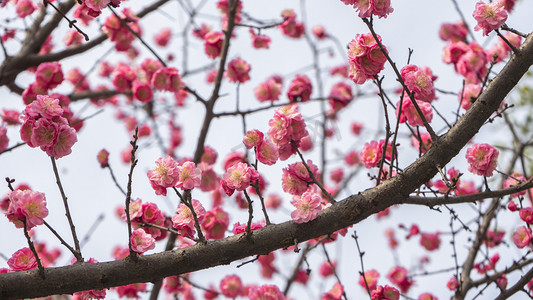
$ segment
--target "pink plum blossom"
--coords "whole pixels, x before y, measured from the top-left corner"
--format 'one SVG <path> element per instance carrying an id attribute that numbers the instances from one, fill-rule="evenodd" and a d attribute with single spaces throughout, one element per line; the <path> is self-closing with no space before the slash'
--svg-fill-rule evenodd
<path id="1" fill-rule="evenodd" d="M 188 206 L 182 203 L 177 206 L 176 214 L 172 217 L 173 227 L 179 230 L 182 230 L 183 235 L 190 237 L 194 236 L 195 232 L 194 216 L 193 216 L 192 212 Z M 198 222 L 202 223 L 206 215 L 206 211 L 202 204 L 198 200 L 194 199 L 192 201 L 192 205 L 197 217 Z"/>
<path id="2" fill-rule="evenodd" d="M 178 92 L 183 86 L 182 80 L 177 69 L 170 67 L 165 67 L 156 71 L 152 76 L 151 80 L 151 84 L 155 89 L 160 90 L 174 92 Z"/>
<path id="3" fill-rule="evenodd" d="M 301 37 L 305 30 L 304 24 L 300 22 L 296 21 L 296 15 L 292 9 L 285 9 L 281 15 L 284 19 L 283 23 L 278 26 L 281 31 L 283 35 L 296 39 Z"/>
<path id="4" fill-rule="evenodd" d="M 367 168 L 377 167 L 382 155 L 382 148 L 380 148 L 379 143 L 376 141 L 366 142 L 360 154 L 360 158 L 364 166 Z"/>
<path id="5" fill-rule="evenodd" d="M 166 195 L 166 188 L 172 187 L 176 185 L 179 179 L 178 163 L 173 160 L 170 156 L 163 159 L 159 157 L 156 161 L 156 167 L 153 169 L 148 171 L 148 177 L 152 186 L 158 195 Z"/>
<path id="6" fill-rule="evenodd" d="M 297 223 L 305 223 L 310 221 L 316 218 L 318 214 L 322 209 L 321 198 L 318 193 L 316 186 L 312 185 L 300 196 L 293 196 L 293 200 L 291 200 L 291 204 L 297 209 L 291 213 L 291 218 Z"/>
<path id="7" fill-rule="evenodd" d="M 356 84 L 362 84 L 369 79 L 373 79 L 384 67 L 386 61 L 386 57 L 380 49 L 378 44 L 371 33 L 367 34 L 358 34 L 348 45 L 348 60 L 350 65 L 349 76 Z M 378 38 L 381 43 L 381 38 L 378 34 Z"/>
<path id="8" fill-rule="evenodd" d="M 223 43 L 224 39 L 224 34 L 221 32 L 210 32 L 206 34 L 205 33 L 204 39 L 205 43 L 204 45 L 205 49 L 205 53 L 206 53 L 208 57 L 213 59 L 219 57 L 221 53 Z"/>
<path id="9" fill-rule="evenodd" d="M 312 92 L 312 85 L 310 79 L 305 75 L 297 75 L 292 81 L 289 86 L 287 93 L 288 99 L 292 102 L 300 101 L 301 102 L 305 102 L 309 100 Z"/>
<path id="10" fill-rule="evenodd" d="M 264 134 L 260 131 L 256 129 L 251 130 L 247 131 L 245 137 L 243 138 L 243 142 L 246 148 L 250 149 L 254 147 L 258 147 L 263 141 Z"/>
<path id="11" fill-rule="evenodd" d="M 206 213 L 202 227 L 206 234 L 206 239 L 220 239 L 224 237 L 229 225 L 229 215 L 218 206 L 211 210 Z"/>
<path id="12" fill-rule="evenodd" d="M 176 186 L 184 190 L 193 189 L 201 184 L 201 176 L 202 172 L 193 162 L 187 161 L 177 167 L 177 169 L 179 176 Z"/>
<path id="13" fill-rule="evenodd" d="M 507 11 L 504 6 L 504 1 L 498 0 L 487 4 L 482 1 L 477 2 L 473 14 L 474 19 L 478 22 L 474 29 L 477 31 L 483 29 L 483 35 L 486 36 L 493 30 L 498 29 L 507 19 L 508 15 Z"/>
<path id="14" fill-rule="evenodd" d="M 512 239 L 514 243 L 517 247 L 521 249 L 531 244 L 532 236 L 532 230 L 529 228 L 524 227 L 526 226 L 521 226 L 517 228 L 512 237 Z"/>
<path id="15" fill-rule="evenodd" d="M 37 261 L 32 251 L 27 247 L 25 247 L 16 251 L 7 262 L 8 266 L 11 271 L 24 271 L 33 269 L 37 267 Z"/>
<path id="16" fill-rule="evenodd" d="M 91 9 L 95 11 L 100 11 L 105 8 L 107 7 L 107 6 L 110 2 L 110 0 L 87 0 L 83 2 Z"/>
<path id="17" fill-rule="evenodd" d="M 469 165 L 468 168 L 469 171 L 477 175 L 485 176 L 489 177 L 493 175 L 493 171 L 496 169 L 499 152 L 496 148 L 488 144 L 474 144 L 473 146 L 467 149 L 466 158 Z"/>
<path id="18" fill-rule="evenodd" d="M 245 190 L 249 186 L 251 182 L 255 182 L 259 178 L 259 174 L 256 170 L 252 168 L 247 164 L 242 162 L 238 162 L 238 163 L 229 168 L 223 176 L 222 184 L 228 196 L 233 194 L 234 190 L 241 191 Z"/>
<path id="19" fill-rule="evenodd" d="M 157 45 L 164 47 L 169 43 L 171 35 L 171 29 L 169 28 L 164 28 L 154 36 L 154 39 Z"/>
<path id="20" fill-rule="evenodd" d="M 345 107 L 352 101 L 353 97 L 351 86 L 343 82 L 340 82 L 332 86 L 331 91 L 329 95 L 328 101 L 332 110 L 336 112 Z"/>
<path id="21" fill-rule="evenodd" d="M 151 235 L 147 233 L 142 229 L 137 229 L 132 232 L 131 239 L 131 246 L 134 252 L 143 253 L 149 250 L 151 250 L 155 248 L 155 240 Z"/>
<path id="22" fill-rule="evenodd" d="M 236 275 L 226 275 L 222 280 L 219 287 L 222 294 L 226 297 L 231 298 L 235 298 L 241 295 L 243 291 L 243 285 L 241 279 Z"/>
<path id="23" fill-rule="evenodd" d="M 271 41 L 270 37 L 260 34 L 255 34 L 254 30 L 251 27 L 249 30 L 252 40 L 252 46 L 256 49 L 268 49 Z"/>
<path id="24" fill-rule="evenodd" d="M 272 141 L 267 137 L 262 142 L 257 148 L 256 151 L 256 156 L 259 162 L 260 162 L 266 165 L 272 165 L 276 163 L 279 157 L 279 154 L 278 149 Z"/>
<path id="25" fill-rule="evenodd" d="M 24 190 L 17 189 L 9 193 L 10 202 L 5 216 L 18 228 L 23 228 L 25 222 L 27 231 L 38 225 L 43 225 L 45 216 L 48 216 L 48 210 L 46 206 L 46 199 L 44 194 L 39 192 L 34 192 L 28 189 Z"/>
<path id="26" fill-rule="evenodd" d="M 24 18 L 27 16 L 32 14 L 35 10 L 39 8 L 36 4 L 34 4 L 32 0 L 20 0 L 16 2 L 16 12 L 19 18 Z"/>
<path id="27" fill-rule="evenodd" d="M 264 82 L 260 83 L 254 90 L 255 96 L 260 102 L 273 101 L 279 100 L 279 96 L 281 92 L 282 84 L 282 78 L 278 76 L 272 76 Z"/>
<path id="28" fill-rule="evenodd" d="M 249 75 L 251 67 L 247 62 L 240 58 L 236 58 L 229 62 L 226 70 L 225 75 L 228 78 L 230 82 L 243 83 L 251 79 Z"/>
<path id="29" fill-rule="evenodd" d="M 282 291 L 275 285 L 267 284 L 264 285 L 251 287 L 248 292 L 248 299 L 251 300 L 285 300 L 286 298 Z"/>
<path id="30" fill-rule="evenodd" d="M 481 85 L 479 84 L 466 84 L 463 89 L 462 93 L 459 94 L 458 98 L 461 104 L 461 107 L 466 110 L 470 109 L 471 104 L 475 101 L 480 94 L 481 90 Z"/>
<path id="31" fill-rule="evenodd" d="M 374 15 L 378 16 L 380 18 L 386 18 L 389 13 L 393 12 L 393 8 L 390 5 L 390 0 L 341 0 L 344 4 L 349 5 L 353 5 L 354 9 L 359 12 L 358 15 L 361 18 L 368 18 Z"/>
<path id="32" fill-rule="evenodd" d="M 521 174 L 517 172 L 513 172 L 510 177 L 509 177 L 505 180 L 504 181 L 504 188 L 509 188 L 518 185 L 518 184 L 526 181 L 526 178 Z M 525 195 L 527 191 L 525 190 L 519 192 L 511 194 L 510 195 L 511 199 L 516 197 Z"/>
<path id="33" fill-rule="evenodd" d="M 378 280 L 380 276 L 379 272 L 375 270 L 369 270 L 364 273 L 364 278 L 361 274 L 358 282 L 361 287 L 365 289 L 366 289 L 367 284 L 371 291 L 376 289 Z"/>
<path id="34" fill-rule="evenodd" d="M 383 286 L 379 286 L 371 292 L 371 299 L 374 300 L 398 300 L 400 299 L 400 295 L 399 291 L 395 288 L 387 285 Z"/>
<path id="35" fill-rule="evenodd" d="M 533 208 L 531 207 L 528 207 L 520 209 L 519 214 L 521 219 L 525 222 L 529 224 L 532 224 L 533 222 Z"/>
<path id="36" fill-rule="evenodd" d="M 408 272 L 405 268 L 400 266 L 396 266 L 387 274 L 387 278 L 394 284 L 399 287 L 401 292 L 406 294 L 414 282 L 411 278 L 407 277 Z"/>
<path id="37" fill-rule="evenodd" d="M 7 149 L 9 143 L 9 139 L 7 135 L 7 129 L 4 127 L 0 127 L 0 152 L 5 151 L 3 150 Z"/>
<path id="38" fill-rule="evenodd" d="M 413 103 L 406 93 L 401 104 L 401 115 L 399 110 L 400 108 L 400 102 L 397 103 L 396 115 L 400 114 L 399 115 L 399 122 L 404 123 L 407 121 L 408 124 L 412 126 L 425 126 L 422 119 Z M 415 100 L 423 115 L 427 122 L 429 123 L 432 121 L 433 113 L 433 109 L 430 103 L 421 101 Z"/>
<path id="39" fill-rule="evenodd" d="M 338 282 L 336 282 L 330 290 L 326 293 L 322 295 L 322 300 L 339 300 L 343 298 L 344 289 L 342 285 Z"/>
<path id="40" fill-rule="evenodd" d="M 431 102 L 436 99 L 435 90 L 433 84 L 434 79 L 431 71 L 427 68 L 420 68 L 414 65 L 407 65 L 401 69 L 401 74 L 402 78 L 410 91 L 415 93 L 414 94 L 415 99 L 427 102 Z"/>
<path id="41" fill-rule="evenodd" d="M 434 234 L 425 233 L 421 233 L 420 238 L 420 243 L 426 250 L 431 251 L 437 250 L 439 247 L 441 242 L 439 237 L 440 233 L 438 232 Z"/>

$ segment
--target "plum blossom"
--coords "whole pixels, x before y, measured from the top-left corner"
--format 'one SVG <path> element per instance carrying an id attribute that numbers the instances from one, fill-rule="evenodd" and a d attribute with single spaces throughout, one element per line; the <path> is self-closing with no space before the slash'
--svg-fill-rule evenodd
<path id="1" fill-rule="evenodd" d="M 369 270 L 364 273 L 364 276 L 360 274 L 359 280 L 358 282 L 361 287 L 366 289 L 367 284 L 369 286 L 368 287 L 371 291 L 376 289 L 378 280 L 380 276 L 379 272 L 375 270 Z"/>
<path id="2" fill-rule="evenodd" d="M 460 102 L 463 109 L 467 110 L 470 108 L 471 104 L 475 102 L 481 91 L 481 85 L 479 84 L 475 84 L 469 83 L 471 84 L 466 84 L 463 89 L 462 93 L 459 94 L 458 98 Z"/>
<path id="3" fill-rule="evenodd" d="M 374 300 L 398 300 L 400 299 L 400 295 L 399 291 L 395 288 L 387 285 L 383 286 L 377 286 L 377 288 L 372 291 L 371 295 L 371 299 Z"/>
<path id="4" fill-rule="evenodd" d="M 405 65 L 401 70 L 401 74 L 402 78 L 407 86 L 411 92 L 414 92 L 415 99 L 427 102 L 431 102 L 436 99 L 434 86 L 433 81 L 437 78 L 432 75 L 431 69 L 424 67 L 420 68 L 415 65 Z"/>
<path id="5" fill-rule="evenodd" d="M 291 199 L 291 204 L 296 207 L 296 210 L 291 213 L 291 218 L 297 223 L 305 223 L 310 221 L 316 218 L 318 214 L 322 209 L 321 198 L 315 185 L 311 185 L 301 196 L 294 195 L 292 201 Z"/>
<path id="6" fill-rule="evenodd" d="M 260 102 L 273 101 L 279 100 L 279 96 L 281 92 L 282 84 L 282 78 L 279 76 L 273 76 L 261 83 L 254 89 L 254 93 L 256 97 Z"/>
<path id="7" fill-rule="evenodd" d="M 369 34 L 358 34 L 348 45 L 348 59 L 350 67 L 349 74 L 350 78 L 357 84 L 363 84 L 369 79 L 373 79 L 374 76 L 384 69 L 384 65 L 387 59 L 386 58 L 372 34 L 368 33 Z M 381 38 L 378 34 L 378 38 L 381 43 Z"/>
<path id="8" fill-rule="evenodd" d="M 326 293 L 322 295 L 322 300 L 338 300 L 342 299 L 343 293 L 344 293 L 344 289 L 342 285 L 338 282 L 336 282 L 332 288 L 331 289 L 331 290 Z"/>
<path id="9" fill-rule="evenodd" d="M 305 102 L 309 100 L 312 92 L 312 86 L 309 78 L 305 75 L 297 75 L 290 84 L 288 90 L 287 94 L 288 98 L 291 102 L 297 102 L 295 101 Z"/>
<path id="10" fill-rule="evenodd" d="M 440 244 L 439 232 L 438 232 L 434 234 L 425 233 L 421 233 L 420 238 L 420 243 L 425 249 L 429 251 L 433 251 L 439 248 Z"/>
<path id="11" fill-rule="evenodd" d="M 242 162 L 238 162 L 238 163 L 230 167 L 223 176 L 221 183 L 227 195 L 229 196 L 233 194 L 234 190 L 241 191 L 245 190 L 249 186 L 251 182 L 255 182 L 259 178 L 259 174 L 256 170 L 252 168 L 247 164 Z"/>
<path id="12" fill-rule="evenodd" d="M 151 235 L 147 233 L 142 229 L 137 229 L 132 232 L 131 239 L 131 244 L 132 250 L 139 253 L 143 253 L 149 250 L 151 250 L 155 248 L 155 240 Z"/>
<path id="13" fill-rule="evenodd" d="M 526 178 L 521 174 L 517 172 L 513 172 L 505 181 L 504 179 L 504 188 L 509 188 L 517 185 L 521 183 L 526 181 Z M 525 190 L 519 192 L 511 194 L 510 195 L 511 199 L 516 197 L 525 195 L 527 191 Z"/>
<path id="14" fill-rule="evenodd" d="M 280 108 L 275 112 L 273 118 L 269 120 L 269 125 L 270 127 L 268 133 L 274 144 L 278 147 L 279 157 L 282 160 L 286 160 L 297 151 L 293 148 L 292 141 L 298 147 L 303 138 L 309 135 L 306 129 L 306 126 L 302 116 L 298 111 L 298 106 L 294 104 L 292 105 L 287 105 Z"/>
<path id="15" fill-rule="evenodd" d="M 178 92 L 183 86 L 182 80 L 177 69 L 170 67 L 165 67 L 160 69 L 153 73 L 151 80 L 151 84 L 155 89 L 160 90 L 174 92 Z"/>
<path id="16" fill-rule="evenodd" d="M 188 206 L 182 203 L 177 206 L 176 214 L 172 217 L 173 227 L 179 230 L 181 230 L 184 235 L 190 237 L 194 236 L 195 232 L 195 228 L 194 219 L 192 212 Z M 197 217 L 198 222 L 202 223 L 206 215 L 206 211 L 202 204 L 197 199 L 192 199 L 192 205 Z"/>
<path id="17" fill-rule="evenodd" d="M 204 43 L 205 52 L 209 58 L 213 59 L 219 57 L 221 53 L 223 43 L 224 39 L 224 34 L 221 32 L 210 32 L 206 34 L 205 34 L 204 38 L 205 44 Z"/>
<path id="18" fill-rule="evenodd" d="M 266 300 L 264 299 L 273 300 L 285 300 L 286 298 L 282 291 L 275 285 L 267 284 L 259 286 L 253 286 L 249 289 L 248 294 L 248 299 L 251 300 Z"/>
<path id="19" fill-rule="evenodd" d="M 251 67 L 247 62 L 240 58 L 236 58 L 229 62 L 224 76 L 228 77 L 229 81 L 233 82 L 243 83 L 251 79 L 250 78 L 249 74 Z"/>
<path id="20" fill-rule="evenodd" d="M 473 146 L 467 149 L 466 158 L 469 165 L 468 170 L 474 174 L 488 177 L 492 176 L 494 170 L 496 169 L 499 152 L 496 148 L 488 144 L 474 144 Z"/>
<path id="21" fill-rule="evenodd" d="M 8 266 L 11 271 L 24 271 L 33 269 L 37 267 L 37 261 L 32 251 L 27 247 L 25 247 L 16 251 L 7 262 Z"/>
<path id="22" fill-rule="evenodd" d="M 193 189 L 201 184 L 201 176 L 202 172 L 193 162 L 187 161 L 177 167 L 177 169 L 179 176 L 176 186 L 184 190 Z"/>
<path id="23" fill-rule="evenodd" d="M 270 37 L 260 34 L 255 34 L 254 30 L 251 28 L 250 27 L 249 31 L 251 35 L 252 39 L 252 46 L 256 49 L 268 49 L 271 41 Z"/>
<path id="24" fill-rule="evenodd" d="M 301 37 L 305 31 L 304 24 L 296 21 L 296 15 L 292 9 L 285 9 L 281 15 L 284 19 L 283 23 L 278 26 L 278 27 L 282 32 L 283 35 L 296 39 Z"/>
<path id="25" fill-rule="evenodd" d="M 7 129 L 4 127 L 0 127 L 0 152 L 5 151 L 3 150 L 7 149 L 9 143 L 9 139 L 7 135 Z"/>
<path id="26" fill-rule="evenodd" d="M 256 148 L 256 156 L 259 162 L 260 162 L 266 165 L 272 165 L 276 163 L 279 157 L 279 154 L 278 149 L 274 143 L 267 137 L 268 138 L 264 138 L 260 145 Z"/>
<path id="27" fill-rule="evenodd" d="M 227 276 L 223 278 L 221 282 L 219 287 L 222 294 L 226 297 L 231 298 L 235 298 L 241 295 L 243 291 L 243 285 L 241 279 L 236 275 L 227 275 Z"/>
<path id="28" fill-rule="evenodd" d="M 170 156 L 163 159 L 159 157 L 156 161 L 156 167 L 153 169 L 148 171 L 148 176 L 151 185 L 154 189 L 157 195 L 166 195 L 166 188 L 172 187 L 176 185 L 179 179 L 178 163 L 173 160 Z"/>
<path id="29" fill-rule="evenodd" d="M 407 94 L 405 94 L 403 100 L 401 103 L 401 114 L 400 111 L 400 100 L 397 105 L 396 115 L 399 115 L 399 122 L 404 123 L 407 121 L 408 124 L 412 126 L 423 126 L 424 124 L 422 119 L 413 103 Z M 433 109 L 431 105 L 427 102 L 415 100 L 423 115 L 426 121 L 429 123 L 432 121 L 433 113 Z"/>
<path id="30" fill-rule="evenodd" d="M 247 149 L 250 149 L 254 147 L 258 147 L 263 141 L 264 134 L 260 131 L 256 129 L 251 130 L 247 131 L 245 136 L 243 139 L 243 143 Z"/>
<path id="31" fill-rule="evenodd" d="M 376 167 L 378 164 L 381 158 L 382 154 L 382 148 L 380 148 L 379 143 L 376 141 L 366 142 L 360 154 L 360 157 L 361 161 L 365 167 L 365 168 L 369 168 Z"/>
<path id="32" fill-rule="evenodd" d="M 529 228 L 524 227 L 526 226 L 521 226 L 517 228 L 512 237 L 513 242 L 517 247 L 521 249 L 531 244 L 532 236 L 532 230 Z"/>
<path id="33" fill-rule="evenodd" d="M 478 22 L 474 29 L 476 31 L 483 30 L 483 35 L 486 36 L 493 30 L 498 29 L 507 19 L 508 15 L 507 11 L 504 6 L 504 1 L 498 0 L 487 4 L 482 1 L 477 2 L 473 14 L 474 19 Z"/>
<path id="34" fill-rule="evenodd" d="M 359 12 L 358 15 L 361 18 L 368 18 L 374 15 L 380 18 L 386 18 L 389 13 L 393 12 L 393 8 L 390 5 L 390 0 L 340 0 L 346 5 L 353 5 L 354 9 Z"/>
<path id="35" fill-rule="evenodd" d="M 9 205 L 5 216 L 18 228 L 23 228 L 25 223 L 27 230 L 44 223 L 44 218 L 48 216 L 48 210 L 46 206 L 46 199 L 44 194 L 39 192 L 34 192 L 28 189 L 24 190 L 17 189 L 9 193 Z"/>
<path id="36" fill-rule="evenodd" d="M 394 284 L 399 287 L 401 292 L 406 294 L 414 282 L 411 278 L 407 277 L 408 270 L 400 266 L 396 266 L 388 273 L 387 278 Z"/>
<path id="37" fill-rule="evenodd" d="M 206 213 L 202 227 L 206 234 L 206 239 L 219 239 L 223 238 L 226 232 L 229 225 L 229 215 L 218 206 L 211 210 Z"/>

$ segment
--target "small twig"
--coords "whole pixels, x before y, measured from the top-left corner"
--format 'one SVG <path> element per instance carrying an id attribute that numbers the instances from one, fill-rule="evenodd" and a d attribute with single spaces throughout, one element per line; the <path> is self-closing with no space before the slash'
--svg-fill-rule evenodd
<path id="1" fill-rule="evenodd" d="M 75 250 L 74 255 L 78 262 L 83 262 L 83 258 L 81 252 L 79 241 L 76 232 L 75 228 L 70 212 L 67 199 L 63 189 L 54 157 L 50 156 L 53 168 L 54 174 L 56 178 L 56 182 L 60 191 L 65 209 L 67 219 L 69 223 L 76 251 Z"/>
<path id="2" fill-rule="evenodd" d="M 32 241 L 28 233 L 27 227 L 26 220 L 23 221 L 23 226 L 24 234 L 26 238 L 30 248 L 36 260 L 39 271 L 39 274 L 42 279 L 45 279 L 44 268 L 41 261 L 39 257 Z"/>
<path id="3" fill-rule="evenodd" d="M 76 255 L 76 251 L 59 235 L 55 229 L 45 221 L 43 219 L 44 224 L 59 240 L 75 257 Z"/>
<path id="4" fill-rule="evenodd" d="M 331 195 L 316 178 L 305 161 L 304 157 L 303 156 L 297 147 L 294 141 L 291 138 L 291 144 L 299 156 L 302 162 L 309 174 L 313 181 L 321 190 L 323 194 L 327 197 L 329 202 L 331 203 L 335 203 L 336 202 Z"/>
<path id="5" fill-rule="evenodd" d="M 356 233 L 356 231 L 355 230 L 353 236 L 351 237 L 355 240 L 357 248 L 359 255 L 361 265 L 361 269 L 360 274 L 363 278 L 363 280 L 365 284 L 366 290 L 370 299 L 372 299 L 371 292 L 366 279 L 365 274 L 363 259 L 363 257 L 365 253 L 361 251 L 358 241 L 358 237 Z"/>
<path id="6" fill-rule="evenodd" d="M 84 36 L 85 41 L 89 41 L 89 36 L 82 31 L 75 23 L 78 21 L 76 20 L 71 20 L 60 10 L 51 2 L 47 0 L 43 0 L 44 6 L 50 5 L 51 6 L 60 14 L 61 14 L 63 18 L 67 20 L 69 24 L 69 28 L 70 28 L 74 27 L 78 32 Z"/>
<path id="7" fill-rule="evenodd" d="M 128 180 L 126 197 L 125 202 L 125 210 L 128 228 L 128 243 L 129 247 L 130 255 L 133 259 L 137 259 L 136 252 L 132 248 L 131 239 L 132 233 L 132 229 L 130 215 L 130 207 L 132 188 L 132 181 L 133 171 L 138 161 L 135 156 L 136 152 L 138 148 L 137 144 L 138 136 L 138 126 L 135 130 L 133 137 L 133 141 L 129 141 L 132 147 L 131 154 L 131 161 L 130 170 L 128 176 Z"/>
<path id="8" fill-rule="evenodd" d="M 253 203 L 245 189 L 243 192 L 248 203 L 248 218 L 246 230 L 246 234 L 247 238 L 251 238 L 251 225 L 253 217 Z"/>
<path id="9" fill-rule="evenodd" d="M 126 192 L 123 189 L 119 184 L 110 165 L 109 166 L 109 162 L 106 167 L 109 171 L 113 181 L 117 187 L 124 196 L 126 196 Z"/>

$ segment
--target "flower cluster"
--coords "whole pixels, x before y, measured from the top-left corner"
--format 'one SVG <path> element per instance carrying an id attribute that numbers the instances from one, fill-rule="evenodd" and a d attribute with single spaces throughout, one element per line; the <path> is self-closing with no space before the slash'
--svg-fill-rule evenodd
<path id="1" fill-rule="evenodd" d="M 353 5 L 354 9 L 359 12 L 358 15 L 361 18 L 368 18 L 374 15 L 380 18 L 386 18 L 388 14 L 393 12 L 393 8 L 391 7 L 390 0 L 340 0 L 346 5 Z"/>
<path id="2" fill-rule="evenodd" d="M 275 113 L 272 119 L 269 120 L 269 129 L 268 134 L 274 143 L 278 147 L 279 157 L 282 161 L 287 159 L 296 152 L 292 144 L 293 142 L 297 148 L 303 138 L 309 135 L 306 129 L 306 126 L 302 116 L 298 111 L 298 106 L 295 104 L 281 107 Z"/>
<path id="3" fill-rule="evenodd" d="M 155 89 L 173 92 L 175 93 L 179 91 L 183 86 L 182 80 L 176 68 L 169 67 L 161 68 L 154 72 L 151 78 L 151 84 Z"/>
<path id="4" fill-rule="evenodd" d="M 48 214 L 48 210 L 46 207 L 46 199 L 44 194 L 39 192 L 34 192 L 28 189 L 23 190 L 19 189 L 9 192 L 9 205 L 5 214 L 9 221 L 13 223 L 18 228 L 22 228 L 25 226 L 27 230 L 44 223 L 44 219 Z"/>
<path id="5" fill-rule="evenodd" d="M 377 288 L 372 291 L 371 295 L 371 299 L 374 300 L 382 300 L 380 299 L 387 300 L 399 300 L 400 298 L 400 294 L 398 290 L 393 287 L 386 285 L 384 286 L 377 286 Z"/>
<path id="6" fill-rule="evenodd" d="M 222 46 L 224 42 L 224 34 L 221 32 L 210 32 L 204 35 L 204 46 L 205 52 L 207 56 L 213 59 L 217 58 L 217 57 L 221 56 Z"/>
<path id="7" fill-rule="evenodd" d="M 248 149 L 254 148 L 257 160 L 264 164 L 268 165 L 272 165 L 276 163 L 279 157 L 278 149 L 271 140 L 267 137 L 265 138 L 262 132 L 254 129 L 247 132 L 243 140 L 244 145 Z"/>
<path id="8" fill-rule="evenodd" d="M 493 30 L 497 29 L 507 20 L 508 14 L 503 0 L 497 0 L 487 4 L 482 1 L 477 2 L 473 15 L 474 19 L 478 22 L 474 29 L 477 31 L 483 29 L 483 35 L 486 36 Z"/>
<path id="9" fill-rule="evenodd" d="M 296 15 L 292 9 L 287 9 L 282 12 L 281 16 L 285 19 L 278 27 L 281 31 L 283 35 L 296 39 L 301 37 L 305 30 L 303 23 L 296 21 Z"/>
<path id="10" fill-rule="evenodd" d="M 447 173 L 448 177 L 448 181 L 454 185 L 455 187 L 454 191 L 456 195 L 464 195 L 477 193 L 478 189 L 475 186 L 475 182 L 471 181 L 464 180 L 460 178 L 460 172 L 454 168 L 450 168 Z M 433 183 L 433 187 L 439 190 L 440 193 L 446 194 L 450 188 L 446 184 L 443 180 L 438 180 Z"/>
<path id="11" fill-rule="evenodd" d="M 266 285 L 256 286 L 251 286 L 248 292 L 248 299 L 251 300 L 259 300 L 263 299 L 280 300 L 285 300 L 286 298 L 282 291 L 275 285 L 265 284 Z"/>
<path id="12" fill-rule="evenodd" d="M 408 272 L 405 268 L 400 266 L 396 266 L 388 273 L 387 278 L 394 284 L 399 287 L 401 292 L 406 294 L 414 282 L 412 279 L 407 276 Z"/>
<path id="13" fill-rule="evenodd" d="M 416 108 L 408 95 L 405 93 L 403 99 L 397 103 L 396 115 L 399 115 L 399 122 L 404 123 L 407 121 L 408 124 L 412 126 L 424 126 L 423 121 Z M 432 121 L 433 113 L 433 109 L 430 103 L 422 101 L 415 100 L 423 115 L 426 121 L 429 123 Z M 402 103 L 400 107 L 400 102 Z"/>
<path id="14" fill-rule="evenodd" d="M 456 72 L 465 77 L 467 85 L 469 83 L 477 84 L 481 82 L 480 78 L 484 78 L 488 70 L 486 66 L 489 61 L 487 53 L 477 42 L 473 41 L 467 44 L 463 41 L 453 42 L 453 41 L 444 48 L 443 59 L 444 62 L 450 64 L 454 64 Z"/>
<path id="15" fill-rule="evenodd" d="M 467 161 L 469 165 L 468 170 L 474 174 L 489 177 L 493 176 L 493 171 L 496 169 L 499 152 L 496 148 L 488 144 L 474 144 L 473 146 L 467 149 L 466 156 Z"/>
<path id="16" fill-rule="evenodd" d="M 156 160 L 156 167 L 148 172 L 148 178 L 157 195 L 166 195 L 166 188 L 177 186 L 183 190 L 192 189 L 200 185 L 201 183 L 201 176 L 202 172 L 200 168 L 196 167 L 194 163 L 189 161 L 179 164 L 169 156 L 164 159 L 160 158 Z"/>
<path id="17" fill-rule="evenodd" d="M 304 164 L 302 162 L 298 162 L 288 166 L 287 168 L 283 169 L 282 182 L 282 187 L 284 191 L 292 195 L 297 196 L 302 195 L 308 188 L 309 184 L 313 182 L 313 180 Z M 306 164 L 316 178 L 318 175 L 318 167 L 313 164 L 311 160 L 308 160 Z"/>
<path id="18" fill-rule="evenodd" d="M 39 147 L 51 157 L 58 158 L 65 156 L 71 153 L 71 148 L 77 141 L 76 130 L 70 126 L 68 120 L 63 116 L 64 110 L 60 105 L 59 99 L 44 95 L 38 95 L 35 101 L 25 107 L 23 118 L 24 120 L 20 130 L 22 140 L 29 146 L 33 148 Z"/>
<path id="19" fill-rule="evenodd" d="M 167 236 L 168 232 L 155 227 L 147 226 L 142 226 L 143 223 L 148 223 L 160 226 L 165 226 L 165 214 L 159 209 L 155 203 L 147 202 L 143 203 L 141 199 L 138 199 L 129 203 L 129 215 L 132 226 L 135 230 L 139 229 L 144 231 L 151 236 L 149 237 L 140 232 L 136 233 L 135 242 L 132 236 L 132 243 L 139 243 L 139 249 L 146 247 L 150 247 L 151 241 L 150 237 L 158 241 L 163 239 Z M 120 216 L 123 221 L 127 221 L 127 218 L 124 207 L 120 207 Z M 141 253 L 145 252 L 134 250 Z"/>
<path id="20" fill-rule="evenodd" d="M 358 34 L 348 45 L 348 58 L 350 67 L 349 74 L 350 78 L 357 84 L 362 84 L 376 75 L 384 68 L 384 65 L 387 60 L 385 55 L 381 50 L 378 44 L 371 33 L 366 34 Z M 381 38 L 378 34 L 378 38 L 381 43 Z"/>
<path id="21" fill-rule="evenodd" d="M 129 28 L 139 35 L 142 35 L 141 29 L 138 23 L 138 17 L 128 8 L 123 8 L 121 16 L 120 14 L 120 19 L 113 14 L 108 17 L 103 25 L 102 30 L 108 35 L 109 39 L 115 43 L 115 49 L 118 51 L 126 51 L 130 49 L 132 42 L 136 39 L 135 35 L 131 32 Z M 128 27 L 124 26 L 122 22 L 127 22 Z"/>
<path id="22" fill-rule="evenodd" d="M 188 206 L 182 203 L 177 206 L 176 214 L 172 217 L 173 227 L 180 231 L 183 236 L 192 238 L 196 234 L 194 218 L 192 212 Z M 192 205 L 198 221 L 200 223 L 202 223 L 206 214 L 206 210 L 198 200 L 192 198 Z"/>

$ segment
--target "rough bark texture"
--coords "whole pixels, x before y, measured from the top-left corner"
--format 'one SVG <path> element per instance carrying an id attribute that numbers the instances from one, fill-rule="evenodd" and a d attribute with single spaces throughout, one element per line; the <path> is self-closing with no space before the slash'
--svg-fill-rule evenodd
<path id="1" fill-rule="evenodd" d="M 129 259 L 93 264 L 82 263 L 64 267 L 49 268 L 45 270 L 45 279 L 41 278 L 36 270 L 12 273 L 0 274 L 0 299 L 28 298 L 59 294 L 70 294 L 77 291 L 108 288 L 138 282 L 152 282 L 164 277 L 191 272 L 229 263 L 253 255 L 264 254 L 321 236 L 360 222 L 369 216 L 395 204 L 403 203 L 410 193 L 433 177 L 437 171 L 436 166 L 445 166 L 466 144 L 479 130 L 484 123 L 498 107 L 502 101 L 533 63 L 533 35 L 530 34 L 520 49 L 520 53 L 513 56 L 501 72 L 494 78 L 485 91 L 454 127 L 437 140 L 424 156 L 416 161 L 395 177 L 385 181 L 378 186 L 338 202 L 320 213 L 318 218 L 306 224 L 297 224 L 292 221 L 270 226 L 254 231 L 250 238 L 239 235 L 186 248 L 140 257 L 135 261 Z"/>

